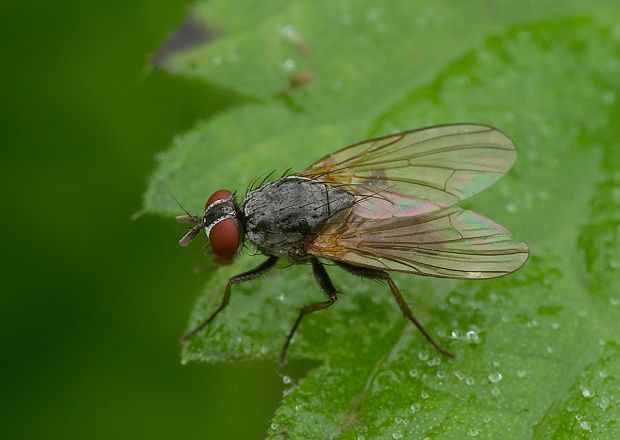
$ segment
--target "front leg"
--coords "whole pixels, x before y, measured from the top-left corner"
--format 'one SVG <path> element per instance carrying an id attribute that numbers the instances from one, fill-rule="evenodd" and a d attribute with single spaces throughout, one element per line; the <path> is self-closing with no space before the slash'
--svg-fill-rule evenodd
<path id="1" fill-rule="evenodd" d="M 212 322 L 215 317 L 228 305 L 230 299 L 231 289 L 231 285 L 255 279 L 264 274 L 276 264 L 278 258 L 274 256 L 271 256 L 258 266 L 250 270 L 232 277 L 228 280 L 220 306 L 205 320 L 182 337 L 182 341 L 186 341 L 192 337 Z"/>
<path id="2" fill-rule="evenodd" d="M 311 260 L 314 276 L 322 290 L 328 297 L 327 301 L 307 305 L 302 308 L 299 315 L 289 333 L 281 353 L 279 364 L 282 369 L 286 362 L 286 354 L 291 341 L 304 316 L 313 312 L 327 308 L 336 302 L 337 298 L 337 292 L 330 279 L 328 274 L 323 266 L 318 259 L 314 258 Z"/>

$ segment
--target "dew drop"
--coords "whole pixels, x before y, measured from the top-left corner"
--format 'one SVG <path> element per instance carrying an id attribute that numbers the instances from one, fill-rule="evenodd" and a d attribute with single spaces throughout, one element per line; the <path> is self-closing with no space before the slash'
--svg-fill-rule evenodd
<path id="1" fill-rule="evenodd" d="M 285 71 L 289 72 L 294 70 L 296 65 L 295 61 L 292 59 L 287 59 L 282 62 L 282 69 Z"/>
<path id="2" fill-rule="evenodd" d="M 456 329 L 451 331 L 451 336 L 453 339 L 458 339 L 462 337 L 462 334 L 460 330 Z"/>
<path id="3" fill-rule="evenodd" d="M 458 370 L 457 370 L 452 373 L 457 377 L 457 378 L 460 382 L 461 381 L 466 378 L 465 377 L 464 373 Z"/>
<path id="4" fill-rule="evenodd" d="M 479 342 L 479 337 L 476 331 L 472 330 L 469 330 L 466 334 L 466 339 L 471 342 Z"/>
<path id="5" fill-rule="evenodd" d="M 420 411 L 421 405 L 419 403 L 415 403 L 410 406 L 410 408 L 412 413 L 415 413 Z"/>
<path id="6" fill-rule="evenodd" d="M 294 408 L 296 411 L 300 411 L 302 408 L 302 406 L 298 404 L 297 405 L 296 404 Z"/>
<path id="7" fill-rule="evenodd" d="M 483 421 L 488 424 L 489 423 L 491 422 L 491 417 L 489 416 L 484 416 Z"/>
<path id="8" fill-rule="evenodd" d="M 394 420 L 396 424 L 401 424 L 403 420 L 402 419 L 401 417 L 395 417 Z"/>
<path id="9" fill-rule="evenodd" d="M 290 384 L 291 382 L 291 377 L 286 375 L 282 377 L 282 380 L 284 384 Z"/>
<path id="10" fill-rule="evenodd" d="M 462 303 L 461 302 L 461 297 L 459 296 L 454 295 L 449 297 L 449 302 L 454 305 Z"/>
<path id="11" fill-rule="evenodd" d="M 471 385 L 470 386 L 474 384 L 475 382 L 474 378 L 470 376 L 466 377 L 465 381 L 467 385 Z"/>
<path id="12" fill-rule="evenodd" d="M 445 371 L 441 370 L 438 370 L 436 373 L 437 378 L 442 379 L 443 379 L 447 376 L 446 375 Z"/>
<path id="13" fill-rule="evenodd" d="M 419 375 L 419 373 L 417 369 L 413 369 L 409 370 L 409 375 L 413 378 L 417 378 Z"/>
<path id="14" fill-rule="evenodd" d="M 401 439 L 402 437 L 402 433 L 399 431 L 395 431 L 397 432 L 392 433 L 392 438 L 397 439 Z"/>
<path id="15" fill-rule="evenodd" d="M 280 30 L 280 32 L 281 36 L 290 42 L 298 42 L 299 40 L 299 35 L 296 28 L 292 25 L 284 25 Z"/>
<path id="16" fill-rule="evenodd" d="M 525 370 L 518 370 L 517 372 L 517 376 L 520 378 L 522 378 L 526 376 L 527 375 L 527 371 Z"/>
<path id="17" fill-rule="evenodd" d="M 276 430 L 278 429 L 278 425 L 275 423 L 271 423 L 270 427 L 271 427 L 272 430 Z"/>
<path id="18" fill-rule="evenodd" d="M 429 366 L 436 366 L 441 364 L 441 359 L 438 357 L 434 357 L 428 361 L 427 364 Z"/>
<path id="19" fill-rule="evenodd" d="M 501 391 L 500 391 L 499 387 L 496 386 L 491 389 L 491 393 L 493 396 L 497 396 L 500 395 Z"/>
<path id="20" fill-rule="evenodd" d="M 489 373 L 488 380 L 493 383 L 497 383 L 501 381 L 503 377 L 501 373 L 499 372 L 495 372 L 490 374 Z"/>
<path id="21" fill-rule="evenodd" d="M 492 366 L 496 368 L 498 368 L 500 365 L 499 361 L 495 360 L 493 361 L 492 362 Z"/>
<path id="22" fill-rule="evenodd" d="M 582 396 L 586 398 L 590 398 L 594 396 L 595 392 L 583 386 L 581 388 L 581 392 Z"/>
<path id="23" fill-rule="evenodd" d="M 584 430 L 589 431 L 591 430 L 591 424 L 588 422 L 584 420 L 579 423 L 580 427 Z"/>
<path id="24" fill-rule="evenodd" d="M 517 210 L 517 205 L 511 202 L 506 204 L 505 208 L 508 213 L 515 213 Z"/>
<path id="25" fill-rule="evenodd" d="M 479 430 L 476 428 L 470 428 L 467 432 L 468 435 L 472 437 L 474 437 L 479 435 Z"/>
<path id="26" fill-rule="evenodd" d="M 422 399 L 428 399 L 429 397 L 429 396 L 428 392 L 424 391 L 422 391 L 420 396 L 421 396 Z"/>
<path id="27" fill-rule="evenodd" d="M 425 351 L 423 351 L 419 353 L 418 356 L 420 360 L 425 361 L 429 358 L 429 353 Z"/>
<path id="28" fill-rule="evenodd" d="M 606 410 L 609 404 L 609 399 L 606 397 L 601 397 L 600 401 L 598 405 L 602 410 Z"/>

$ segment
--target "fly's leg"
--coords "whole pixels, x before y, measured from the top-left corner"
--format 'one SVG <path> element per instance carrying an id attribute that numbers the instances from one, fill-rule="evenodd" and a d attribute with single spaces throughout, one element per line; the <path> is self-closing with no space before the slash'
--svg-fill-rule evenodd
<path id="1" fill-rule="evenodd" d="M 450 358 L 454 358 L 454 355 L 439 345 L 425 329 L 420 322 L 416 319 L 407 303 L 405 301 L 396 285 L 387 272 L 378 269 L 366 268 L 338 262 L 337 264 L 346 270 L 361 277 L 386 281 L 390 288 L 392 293 L 405 317 L 411 321 L 433 347 L 442 354 Z"/>
<path id="2" fill-rule="evenodd" d="M 304 306 L 300 311 L 299 315 L 289 333 L 281 353 L 279 364 L 282 369 L 286 362 L 286 356 L 288 348 L 292 339 L 304 316 L 311 313 L 327 308 L 336 302 L 337 298 L 337 292 L 330 279 L 328 274 L 322 264 L 314 257 L 311 261 L 314 275 L 317 282 L 329 299 L 325 301 Z"/>
<path id="3" fill-rule="evenodd" d="M 193 329 L 184 335 L 181 340 L 186 341 L 203 329 L 214 320 L 214 319 L 229 303 L 231 292 L 231 285 L 247 281 L 258 278 L 272 268 L 277 262 L 278 258 L 274 256 L 271 256 L 258 266 L 246 272 L 233 276 L 228 280 L 222 300 L 218 308 L 205 320 Z"/>

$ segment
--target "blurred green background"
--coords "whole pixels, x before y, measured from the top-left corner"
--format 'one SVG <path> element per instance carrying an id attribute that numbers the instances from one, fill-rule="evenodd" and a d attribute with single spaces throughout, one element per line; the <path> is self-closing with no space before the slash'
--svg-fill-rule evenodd
<path id="1" fill-rule="evenodd" d="M 233 97 L 200 84 L 181 80 L 147 68 L 148 56 L 182 19 L 189 2 L 139 1 L 78 2 L 4 2 L 0 8 L 0 30 L 3 58 L 2 127 L 2 173 L 5 198 L 2 278 L 3 292 L 1 352 L 2 402 L 0 438 L 261 438 L 282 392 L 281 380 L 272 363 L 180 366 L 178 341 L 205 277 L 192 272 L 200 257 L 200 249 L 180 249 L 176 243 L 183 231 L 169 221 L 146 216 L 132 222 L 129 217 L 140 209 L 147 174 L 154 168 L 154 156 L 169 145 L 174 135 L 191 127 L 199 119 L 225 109 Z"/>

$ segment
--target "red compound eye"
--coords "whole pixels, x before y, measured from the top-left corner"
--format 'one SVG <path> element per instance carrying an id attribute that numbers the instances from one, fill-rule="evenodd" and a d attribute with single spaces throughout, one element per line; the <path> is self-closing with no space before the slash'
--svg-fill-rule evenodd
<path id="1" fill-rule="evenodd" d="M 236 222 L 231 218 L 226 218 L 215 225 L 210 231 L 209 238 L 212 248 L 217 255 L 225 259 L 231 259 L 236 254 L 240 244 L 240 233 Z"/>
<path id="2" fill-rule="evenodd" d="M 207 209 L 209 205 L 218 200 L 226 199 L 230 197 L 231 197 L 232 193 L 227 190 L 223 189 L 217 191 L 210 196 L 205 205 L 205 210 Z"/>

